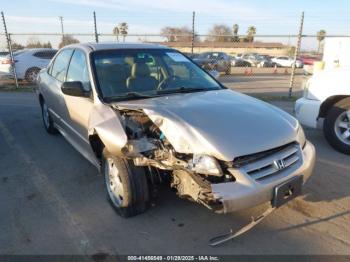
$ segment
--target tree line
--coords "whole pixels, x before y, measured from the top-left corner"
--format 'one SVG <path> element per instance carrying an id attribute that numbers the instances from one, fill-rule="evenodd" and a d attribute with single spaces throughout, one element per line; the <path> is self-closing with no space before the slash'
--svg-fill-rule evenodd
<path id="1" fill-rule="evenodd" d="M 246 36 L 242 37 L 238 35 L 239 28 L 239 24 L 234 24 L 231 28 L 224 24 L 215 24 L 208 32 L 206 36 L 204 41 L 211 42 L 253 42 L 257 30 L 255 26 L 249 26 L 246 32 Z M 186 42 L 192 40 L 192 32 L 189 28 L 185 26 L 181 27 L 172 27 L 169 26 L 162 28 L 160 34 L 166 38 L 168 42 Z M 199 38 L 196 32 L 194 41 L 199 41 Z"/>
<path id="2" fill-rule="evenodd" d="M 25 46 L 16 42 L 12 42 L 11 45 L 13 50 L 20 50 L 26 48 L 52 48 L 52 45 L 50 41 L 46 42 L 41 42 L 38 38 L 34 37 L 30 37 L 32 38 L 29 38 Z M 67 45 L 72 44 L 79 43 L 79 40 L 70 35 L 66 34 L 61 37 L 61 40 L 58 46 L 58 48 L 61 48 Z"/>
<path id="3" fill-rule="evenodd" d="M 214 24 L 208 31 L 204 41 L 209 42 L 253 42 L 257 31 L 256 26 L 249 26 L 246 31 L 245 35 L 239 35 L 238 33 L 240 28 L 238 24 L 234 24 L 230 27 L 224 24 Z M 188 42 L 192 41 L 192 30 L 186 26 L 177 27 L 167 26 L 160 29 L 160 35 L 166 38 L 166 41 L 171 42 Z M 33 37 L 31 37 L 25 46 L 14 42 L 12 44 L 12 48 L 15 50 L 26 48 L 53 48 L 50 41 L 44 43 Z M 113 28 L 112 33 L 115 37 L 115 41 L 119 41 L 121 37 L 125 43 L 126 36 L 128 35 L 129 26 L 127 22 L 122 22 Z M 68 34 L 64 34 L 61 38 L 58 49 L 70 44 L 79 43 L 79 40 Z M 320 52 L 321 44 L 326 36 L 326 31 L 322 29 L 317 32 L 318 52 Z M 198 34 L 194 31 L 194 41 L 198 42 L 200 39 Z"/>

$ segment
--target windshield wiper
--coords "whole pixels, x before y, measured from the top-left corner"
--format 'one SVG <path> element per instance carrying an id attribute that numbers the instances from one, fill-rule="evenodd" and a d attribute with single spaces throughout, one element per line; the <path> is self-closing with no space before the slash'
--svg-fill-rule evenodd
<path id="1" fill-rule="evenodd" d="M 167 89 L 157 90 L 157 94 L 165 94 L 180 93 L 184 93 L 199 92 L 203 91 L 218 90 L 215 88 L 193 88 L 179 87 L 181 88 L 171 89 Z"/>
<path id="2" fill-rule="evenodd" d="M 113 96 L 108 96 L 104 98 L 106 101 L 123 100 L 137 99 L 150 98 L 155 97 L 153 96 L 144 94 L 137 92 L 128 92 L 121 95 Z"/>

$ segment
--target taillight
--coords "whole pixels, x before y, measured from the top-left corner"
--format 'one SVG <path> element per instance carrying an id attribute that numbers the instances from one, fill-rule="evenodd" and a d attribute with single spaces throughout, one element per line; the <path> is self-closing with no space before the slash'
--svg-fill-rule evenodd
<path id="1" fill-rule="evenodd" d="M 17 60 L 13 60 L 15 61 L 12 63 L 11 59 L 4 59 L 6 60 L 2 60 L 1 63 L 2 64 L 13 64 L 17 62 Z"/>

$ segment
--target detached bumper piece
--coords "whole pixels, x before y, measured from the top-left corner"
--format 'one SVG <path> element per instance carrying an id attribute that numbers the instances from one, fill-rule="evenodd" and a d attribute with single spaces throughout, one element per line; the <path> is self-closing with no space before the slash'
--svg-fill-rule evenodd
<path id="1" fill-rule="evenodd" d="M 217 246 L 235 238 L 243 234 L 251 229 L 258 224 L 265 218 L 275 210 L 277 208 L 270 206 L 266 211 L 256 218 L 252 217 L 252 221 L 248 224 L 236 232 L 233 232 L 232 230 L 228 233 L 223 235 L 217 236 L 209 240 L 209 245 L 213 247 Z"/>
<path id="2" fill-rule="evenodd" d="M 271 202 L 272 205 L 264 212 L 259 216 L 255 218 L 253 216 L 251 222 L 236 232 L 230 231 L 229 233 L 215 237 L 211 239 L 209 245 L 213 247 L 222 244 L 243 234 L 251 229 L 258 224 L 265 218 L 270 214 L 277 208 L 301 194 L 303 180 L 302 176 L 298 176 L 280 185 L 275 187 L 274 196 Z"/>

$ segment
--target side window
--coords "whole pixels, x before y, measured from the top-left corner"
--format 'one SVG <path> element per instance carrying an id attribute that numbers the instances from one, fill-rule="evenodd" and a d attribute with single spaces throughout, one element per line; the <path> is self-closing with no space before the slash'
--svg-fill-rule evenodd
<path id="1" fill-rule="evenodd" d="M 66 81 L 70 82 L 74 81 L 78 81 L 82 82 L 83 86 L 86 91 L 88 91 L 91 89 L 90 84 L 89 73 L 85 54 L 80 50 L 76 49 L 72 57 L 68 70 L 67 77 Z"/>
<path id="2" fill-rule="evenodd" d="M 55 59 L 55 60 L 50 71 L 51 75 L 59 81 L 64 82 L 66 73 L 67 71 L 68 64 L 72 54 L 73 50 L 69 49 L 68 49 L 61 51 Z"/>
<path id="3" fill-rule="evenodd" d="M 33 54 L 33 56 L 43 59 L 52 59 L 56 53 L 56 51 L 54 50 L 46 50 L 44 51 L 40 51 Z"/>
<path id="4" fill-rule="evenodd" d="M 48 59 L 49 60 L 53 58 L 57 51 L 53 50 L 46 50 L 48 51 L 43 51 L 35 53 L 34 56 L 44 59 Z"/>
<path id="5" fill-rule="evenodd" d="M 40 58 L 42 58 L 43 52 L 39 52 L 41 51 L 34 53 L 33 56 Z"/>

